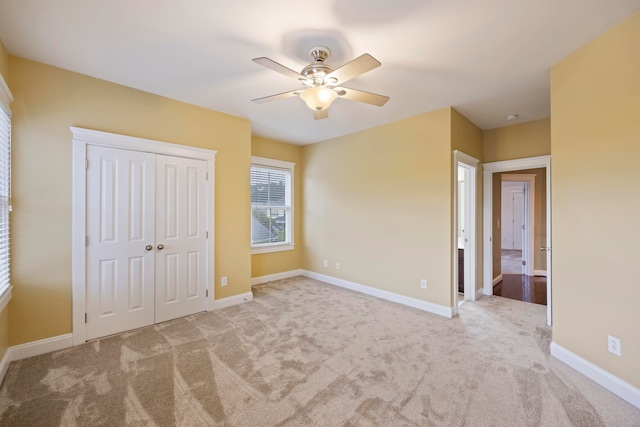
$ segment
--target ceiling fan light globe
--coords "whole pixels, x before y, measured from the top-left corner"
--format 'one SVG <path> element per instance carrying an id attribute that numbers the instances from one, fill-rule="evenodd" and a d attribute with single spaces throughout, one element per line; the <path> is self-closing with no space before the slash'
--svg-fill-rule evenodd
<path id="1" fill-rule="evenodd" d="M 327 109 L 338 96 L 336 92 L 330 88 L 320 87 L 314 87 L 305 90 L 300 93 L 300 96 L 309 108 L 314 111 L 321 111 Z"/>

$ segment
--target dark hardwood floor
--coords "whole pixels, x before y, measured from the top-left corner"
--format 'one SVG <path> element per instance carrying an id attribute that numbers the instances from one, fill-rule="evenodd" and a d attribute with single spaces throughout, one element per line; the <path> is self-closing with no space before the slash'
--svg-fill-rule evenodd
<path id="1" fill-rule="evenodd" d="M 546 290 L 547 282 L 546 277 L 540 276 L 530 276 L 514 274 L 502 274 L 502 281 L 497 284 L 493 287 L 493 294 L 507 298 L 539 304 L 543 305 L 547 305 L 547 294 Z"/>

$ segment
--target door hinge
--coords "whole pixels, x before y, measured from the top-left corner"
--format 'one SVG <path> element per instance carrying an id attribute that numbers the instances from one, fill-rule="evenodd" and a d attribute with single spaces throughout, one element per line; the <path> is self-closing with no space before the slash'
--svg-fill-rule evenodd
<path id="1" fill-rule="evenodd" d="M 209 174 L 210 173 L 206 172 L 206 181 L 210 180 L 209 179 Z"/>
<path id="2" fill-rule="evenodd" d="M 206 235 L 206 239 L 208 239 L 209 235 L 207 230 L 205 234 Z"/>
<path id="3" fill-rule="evenodd" d="M 89 162 L 87 158 L 85 161 L 85 170 L 88 170 Z"/>
<path id="4" fill-rule="evenodd" d="M 526 266 L 526 261 L 524 260 L 522 260 L 522 265 L 525 266 Z"/>
<path id="5" fill-rule="evenodd" d="M 206 289 L 205 292 L 205 296 L 208 297 L 208 289 Z"/>
<path id="6" fill-rule="evenodd" d="M 86 324 L 87 322 L 87 313 L 84 314 L 84 320 Z"/>

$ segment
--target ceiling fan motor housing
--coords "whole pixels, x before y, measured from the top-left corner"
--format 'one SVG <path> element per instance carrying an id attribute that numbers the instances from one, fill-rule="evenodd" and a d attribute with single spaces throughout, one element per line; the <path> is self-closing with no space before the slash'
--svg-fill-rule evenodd
<path id="1" fill-rule="evenodd" d="M 322 86 L 328 83 L 324 81 L 324 77 L 334 71 L 334 69 L 323 62 L 331 55 L 329 48 L 322 46 L 316 46 L 309 49 L 309 54 L 313 60 L 313 62 L 305 67 L 300 73 L 310 81 L 313 86 Z"/>

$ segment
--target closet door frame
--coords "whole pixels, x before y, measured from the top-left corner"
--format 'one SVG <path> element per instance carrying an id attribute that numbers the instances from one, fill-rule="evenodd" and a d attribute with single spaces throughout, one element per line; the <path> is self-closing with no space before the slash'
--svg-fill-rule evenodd
<path id="1" fill-rule="evenodd" d="M 86 340 L 85 314 L 86 310 L 86 196 L 87 146 L 94 145 L 180 157 L 202 160 L 206 161 L 206 169 L 208 177 L 207 186 L 207 276 L 206 281 L 209 289 L 206 307 L 207 311 L 213 307 L 214 295 L 214 243 L 215 159 L 217 151 L 122 135 L 75 127 L 69 127 L 73 135 L 72 142 L 72 302 L 72 337 L 73 345 L 83 344 Z"/>

